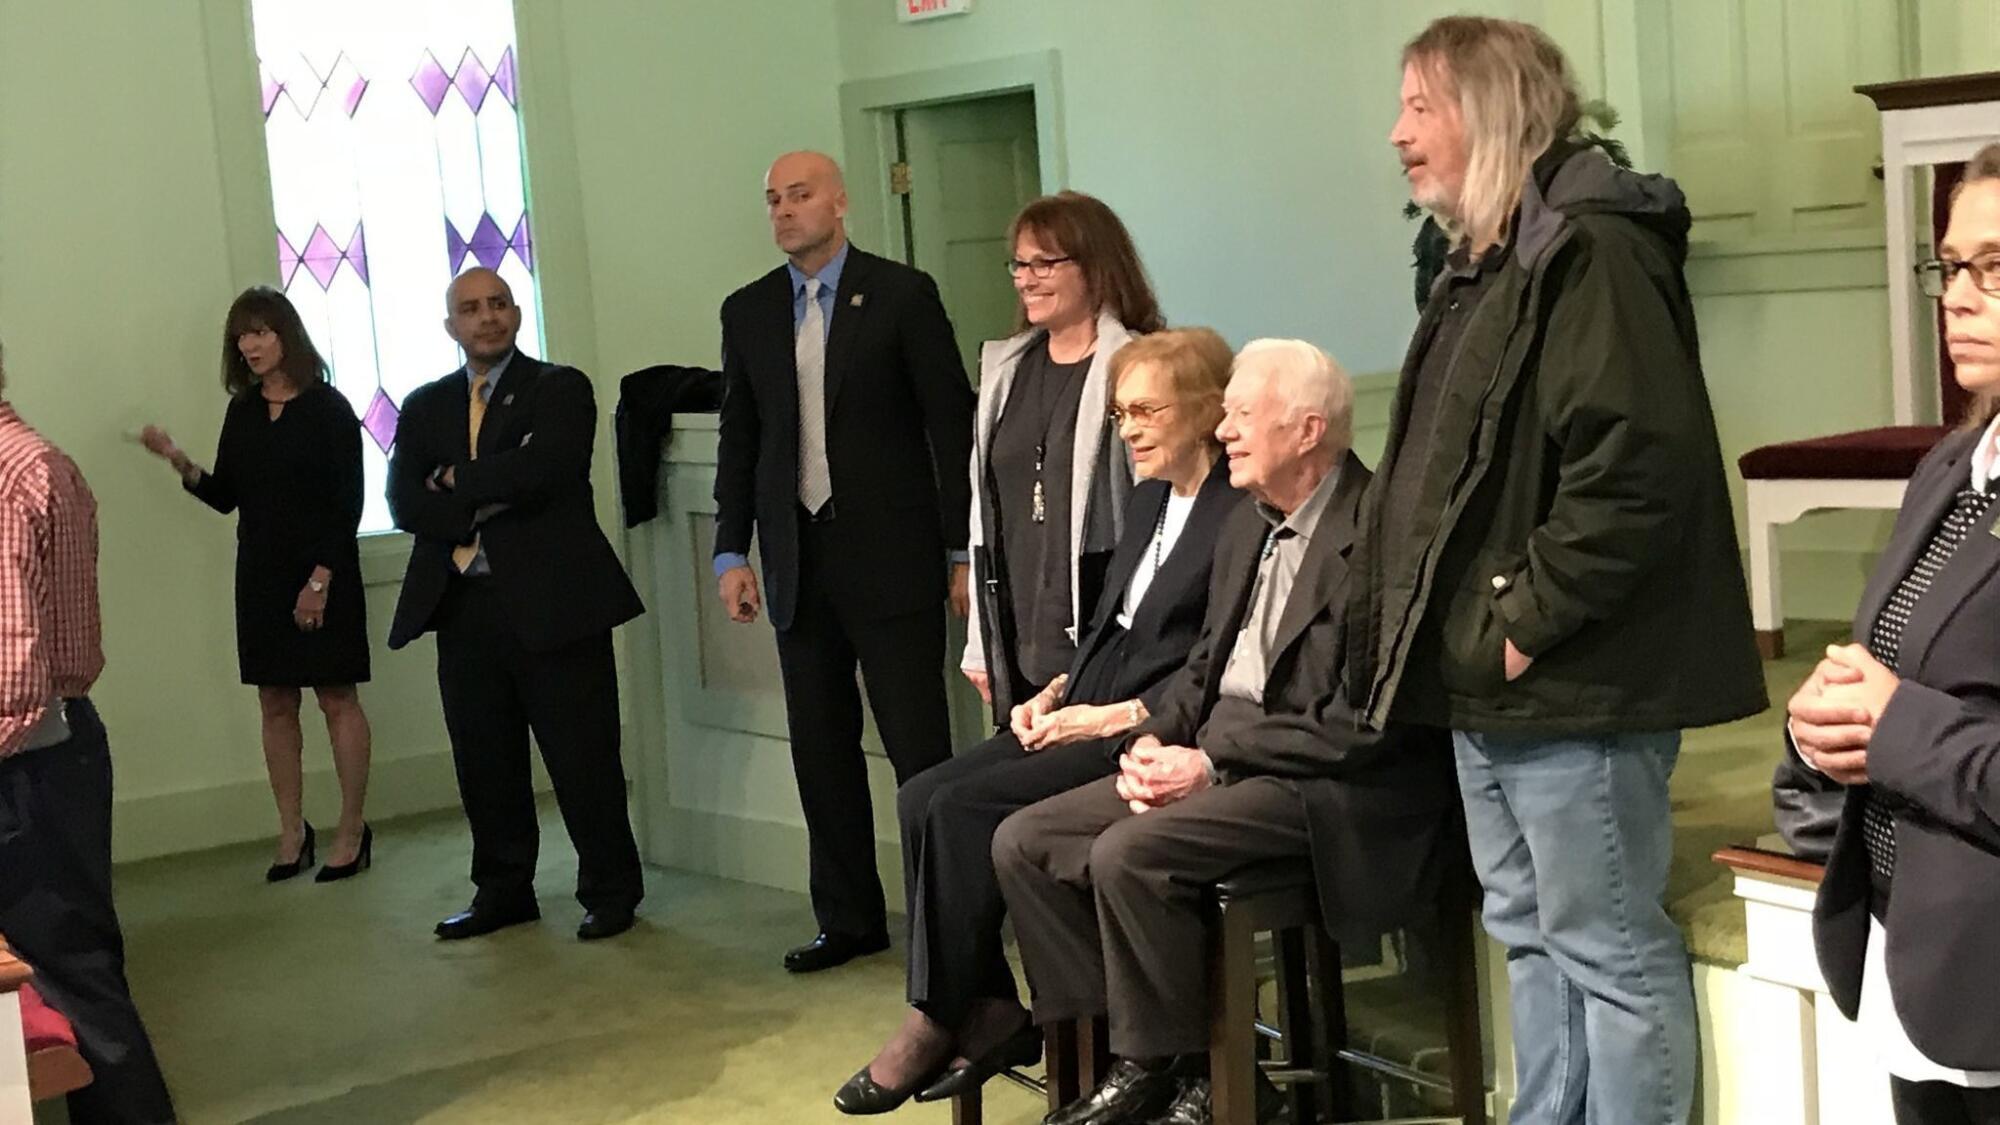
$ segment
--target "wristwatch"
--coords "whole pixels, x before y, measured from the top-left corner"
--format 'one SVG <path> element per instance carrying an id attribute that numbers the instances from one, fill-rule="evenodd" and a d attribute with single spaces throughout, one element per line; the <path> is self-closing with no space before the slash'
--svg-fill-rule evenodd
<path id="1" fill-rule="evenodd" d="M 323 593 L 326 589 L 326 583 L 316 578 L 309 578 L 307 585 L 310 590 L 315 593 Z"/>

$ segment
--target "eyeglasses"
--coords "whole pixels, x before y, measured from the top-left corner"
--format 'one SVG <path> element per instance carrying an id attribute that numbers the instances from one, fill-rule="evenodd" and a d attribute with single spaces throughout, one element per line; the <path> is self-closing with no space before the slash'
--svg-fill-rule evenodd
<path id="1" fill-rule="evenodd" d="M 1973 285 L 1986 294 L 2000 296 L 2000 252 L 1982 254 L 1970 260 L 1940 258 L 1919 262 L 1915 268 L 1920 289 L 1926 297 L 1942 298 L 1961 272 L 1969 272 Z"/>
<path id="2" fill-rule="evenodd" d="M 1025 270 L 1037 279 L 1045 279 L 1051 276 L 1057 266 L 1075 260 L 1067 256 L 1060 257 L 1036 258 L 1028 260 L 1010 259 L 1004 264 L 1010 276 L 1016 276 Z"/>
<path id="3" fill-rule="evenodd" d="M 1170 403 L 1159 404 L 1143 402 L 1138 402 L 1126 407 L 1112 406 L 1107 413 L 1114 426 L 1121 425 L 1128 417 L 1136 424 L 1143 427 L 1151 425 L 1158 416 L 1174 408 L 1178 404 Z"/>

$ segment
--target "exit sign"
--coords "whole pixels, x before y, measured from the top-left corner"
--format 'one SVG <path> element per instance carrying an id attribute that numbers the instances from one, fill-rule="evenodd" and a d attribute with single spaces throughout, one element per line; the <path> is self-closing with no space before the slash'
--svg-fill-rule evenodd
<path id="1" fill-rule="evenodd" d="M 912 22 L 946 16 L 966 14 L 972 9 L 973 0 L 894 0 L 899 21 Z"/>

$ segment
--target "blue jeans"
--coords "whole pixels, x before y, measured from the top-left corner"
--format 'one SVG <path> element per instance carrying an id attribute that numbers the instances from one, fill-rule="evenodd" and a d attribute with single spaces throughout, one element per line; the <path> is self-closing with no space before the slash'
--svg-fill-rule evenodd
<path id="1" fill-rule="evenodd" d="M 1482 885 L 1484 928 L 1506 948 L 1518 1093 L 1510 1118 L 1514 1125 L 1685 1125 L 1691 1111 L 1697 1064 L 1695 1008 L 1686 946 L 1663 904 L 1673 845 L 1667 784 L 1681 744 L 1679 733 L 1563 738 L 1493 735 L 1457 731 L 1453 738 L 1473 860 Z"/>

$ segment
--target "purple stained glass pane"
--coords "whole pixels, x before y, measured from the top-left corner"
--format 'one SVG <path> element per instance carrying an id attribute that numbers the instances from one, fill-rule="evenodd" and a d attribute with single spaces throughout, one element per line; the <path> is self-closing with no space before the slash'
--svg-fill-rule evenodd
<path id="1" fill-rule="evenodd" d="M 447 74 L 434 56 L 427 51 L 422 62 L 410 80 L 411 84 L 433 115 L 437 114 L 452 84 L 452 77 Z"/>
<path id="2" fill-rule="evenodd" d="M 358 222 L 344 256 L 365 286 L 370 284 L 363 225 Z"/>
<path id="3" fill-rule="evenodd" d="M 511 46 L 504 49 L 500 61 L 493 74 L 493 82 L 511 105 L 518 107 L 518 77 L 516 60 Z"/>
<path id="4" fill-rule="evenodd" d="M 533 244 L 525 211 L 517 223 L 509 243 L 531 274 L 534 270 Z"/>
<path id="5" fill-rule="evenodd" d="M 364 428 L 385 455 L 394 443 L 400 413 L 383 390 L 378 388 L 361 421 Z"/>
<path id="6" fill-rule="evenodd" d="M 369 84 L 367 80 L 357 75 L 352 81 L 344 98 L 344 106 L 347 114 L 350 118 L 354 117 Z"/>
<path id="7" fill-rule="evenodd" d="M 489 214 L 483 214 L 469 242 L 469 248 L 474 258 L 483 266 L 489 269 L 497 269 L 503 259 L 508 248 L 508 237 Z"/>
<path id="8" fill-rule="evenodd" d="M 281 287 L 288 289 L 300 263 L 300 254 L 292 245 L 283 232 L 279 230 L 277 237 L 278 262 L 281 276 Z"/>
<path id="9" fill-rule="evenodd" d="M 303 264 L 323 289 L 329 288 L 340 263 L 343 252 L 322 227 L 316 225 L 303 253 Z"/>
<path id="10" fill-rule="evenodd" d="M 445 222 L 447 233 L 447 253 L 450 264 L 450 272 L 455 276 L 459 271 L 469 250 L 467 242 L 447 216 Z"/>
<path id="11" fill-rule="evenodd" d="M 492 85 L 492 77 L 476 54 L 469 47 L 462 56 L 452 81 L 475 114 L 481 109 L 485 98 Z"/>

